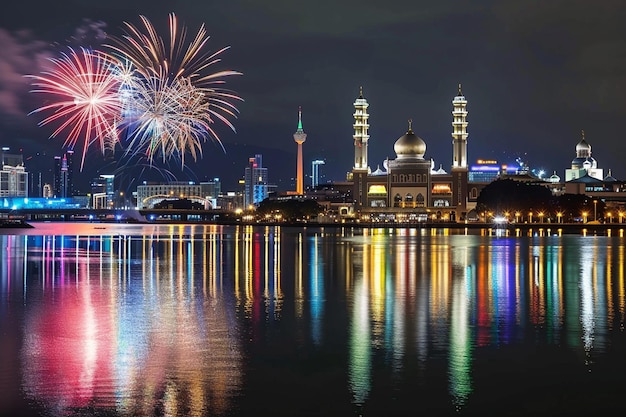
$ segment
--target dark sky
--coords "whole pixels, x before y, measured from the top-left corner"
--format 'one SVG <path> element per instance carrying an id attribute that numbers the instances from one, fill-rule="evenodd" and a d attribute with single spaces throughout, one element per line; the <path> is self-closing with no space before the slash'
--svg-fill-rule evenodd
<path id="1" fill-rule="evenodd" d="M 51 126 L 37 127 L 38 117 L 25 115 L 38 105 L 23 74 L 36 72 L 42 57 L 68 42 L 78 29 L 90 28 L 86 38 L 97 44 L 99 31 L 119 36 L 124 21 L 139 25 L 139 14 L 145 15 L 158 27 L 164 28 L 171 11 L 194 32 L 204 22 L 211 37 L 209 49 L 232 46 L 223 56 L 223 68 L 241 71 L 244 76 L 229 79 L 227 86 L 243 96 L 235 133 L 220 130 L 227 153 L 207 142 L 202 161 L 194 167 L 199 177 L 221 176 L 227 186 L 242 176 L 248 153 L 262 152 L 272 181 L 287 190 L 295 173 L 295 145 L 292 135 L 296 128 L 298 106 L 302 106 L 304 129 L 308 135 L 304 148 L 306 172 L 313 158 L 325 158 L 327 179 L 342 180 L 353 164 L 352 105 L 361 85 L 370 104 L 370 164 L 373 170 L 387 157 L 394 157 L 393 142 L 406 131 L 407 119 L 412 118 L 414 131 L 427 142 L 427 155 L 447 169 L 451 163 L 451 101 L 460 82 L 468 102 L 469 159 L 492 158 L 506 164 L 521 155 L 532 167 L 555 171 L 562 177 L 570 164 L 583 128 L 601 169 L 612 169 L 614 177 L 626 180 L 626 140 L 623 126 L 626 118 L 626 8 L 621 0 L 432 1 L 374 0 L 261 1 L 253 0 L 203 1 L 121 0 L 29 0 L 4 4 L 0 19 L 0 145 L 56 152 L 62 144 L 59 139 L 48 140 Z M 231 172 L 214 172 L 226 161 L 232 166 Z M 89 167 L 100 165 L 98 155 L 90 155 Z"/>

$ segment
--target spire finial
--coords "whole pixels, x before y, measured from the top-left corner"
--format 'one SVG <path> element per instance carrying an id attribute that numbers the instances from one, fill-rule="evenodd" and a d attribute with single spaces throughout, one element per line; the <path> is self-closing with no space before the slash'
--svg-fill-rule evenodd
<path id="1" fill-rule="evenodd" d="M 298 125 L 297 129 L 299 130 L 303 130 L 302 121 L 302 111 L 301 106 L 299 106 L 298 111 Z"/>
<path id="2" fill-rule="evenodd" d="M 584 130 L 581 130 L 582 139 L 584 140 L 585 138 L 585 134 Z"/>
<path id="3" fill-rule="evenodd" d="M 460 96 L 464 95 L 462 93 L 462 86 L 460 82 L 458 85 L 458 95 Z"/>
<path id="4" fill-rule="evenodd" d="M 363 88 L 364 87 L 360 86 L 359 91 L 359 98 L 363 98 Z"/>
<path id="5" fill-rule="evenodd" d="M 412 119 L 408 119 L 408 132 L 412 132 Z"/>

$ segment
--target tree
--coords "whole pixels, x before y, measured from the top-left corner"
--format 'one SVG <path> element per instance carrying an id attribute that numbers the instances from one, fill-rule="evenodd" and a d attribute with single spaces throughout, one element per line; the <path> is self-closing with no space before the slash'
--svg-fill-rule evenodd
<path id="1" fill-rule="evenodd" d="M 258 216 L 262 218 L 268 215 L 274 217 L 275 215 L 279 215 L 286 221 L 307 220 L 317 215 L 323 211 L 323 207 L 317 203 L 317 201 L 310 199 L 289 199 L 285 200 L 265 199 L 259 205 L 256 210 Z"/>
<path id="2" fill-rule="evenodd" d="M 508 179 L 494 181 L 485 187 L 481 192 L 477 200 L 477 209 L 479 212 L 492 211 L 497 213 L 521 211 L 525 212 L 532 211 L 544 211 L 550 208 L 552 200 L 552 193 L 547 187 L 540 185 Z"/>

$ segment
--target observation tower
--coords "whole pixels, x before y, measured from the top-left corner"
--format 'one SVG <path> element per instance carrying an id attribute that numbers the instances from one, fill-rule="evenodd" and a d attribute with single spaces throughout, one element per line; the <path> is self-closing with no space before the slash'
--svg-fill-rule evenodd
<path id="1" fill-rule="evenodd" d="M 301 107 L 299 107 L 298 124 L 296 132 L 293 135 L 294 141 L 298 144 L 297 159 L 297 164 L 296 187 L 296 194 L 300 195 L 304 193 L 303 170 L 303 164 L 302 145 L 306 140 L 307 134 L 304 132 L 302 124 L 302 114 Z"/>

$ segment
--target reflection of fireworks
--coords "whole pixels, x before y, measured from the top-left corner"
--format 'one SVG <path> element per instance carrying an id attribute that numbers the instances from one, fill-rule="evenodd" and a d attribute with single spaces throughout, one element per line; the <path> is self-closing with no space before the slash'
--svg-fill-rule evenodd
<path id="1" fill-rule="evenodd" d="M 67 89 L 66 84 L 81 84 L 81 90 L 101 90 L 105 79 L 111 81 L 107 97 L 116 106 L 102 107 L 100 96 L 93 95 L 79 98 L 80 108 L 67 108 L 78 96 L 71 87 L 68 99 L 39 108 L 33 112 L 54 109 L 58 112 L 43 121 L 40 125 L 65 118 L 62 126 L 51 136 L 55 136 L 65 129 L 72 129 L 64 145 L 73 148 L 82 133 L 95 130 L 95 134 L 85 134 L 83 161 L 87 148 L 98 139 L 104 153 L 109 138 L 116 142 L 120 126 L 126 129 L 128 141 L 125 155 L 143 153 L 151 164 L 156 155 L 165 160 L 175 157 L 185 164 L 185 154 L 189 153 L 195 161 L 202 152 L 202 144 L 210 137 L 222 145 L 218 135 L 212 126 L 216 119 L 235 131 L 229 118 L 236 118 L 238 111 L 233 102 L 242 100 L 236 94 L 221 88 L 225 77 L 242 73 L 229 70 L 207 73 L 211 66 L 220 62 L 220 54 L 228 48 L 224 48 L 214 53 L 205 53 L 204 48 L 209 38 L 203 25 L 190 43 L 186 44 L 187 29 L 179 26 L 175 14 L 169 14 L 169 44 L 165 43 L 148 19 L 141 15 L 143 31 L 126 22 L 126 34 L 120 39 L 113 39 L 112 53 L 90 52 L 89 58 L 107 63 L 97 68 L 102 79 L 93 79 L 89 76 L 94 70 L 85 66 L 72 65 L 72 74 L 60 66 L 44 76 L 33 76 L 37 92 L 56 94 Z M 62 63 L 70 59 L 64 59 L 54 61 Z"/>
<path id="2" fill-rule="evenodd" d="M 30 76 L 33 80 L 33 92 L 53 95 L 56 100 L 31 112 L 33 113 L 53 111 L 53 113 L 41 121 L 40 125 L 56 122 L 61 122 L 50 137 L 55 137 L 64 132 L 68 133 L 63 146 L 73 149 L 78 142 L 82 141 L 82 154 L 81 169 L 89 146 L 93 143 L 98 142 L 103 153 L 117 141 L 116 125 L 121 108 L 121 102 L 119 98 L 120 79 L 112 69 L 117 67 L 117 63 L 110 57 L 101 52 L 84 49 L 77 51 L 70 49 L 70 53 L 63 53 L 60 58 L 52 58 L 53 69 L 38 76 Z"/>

